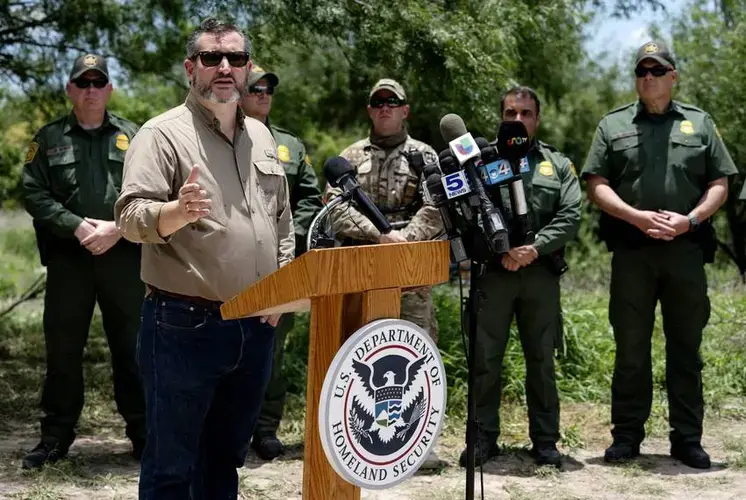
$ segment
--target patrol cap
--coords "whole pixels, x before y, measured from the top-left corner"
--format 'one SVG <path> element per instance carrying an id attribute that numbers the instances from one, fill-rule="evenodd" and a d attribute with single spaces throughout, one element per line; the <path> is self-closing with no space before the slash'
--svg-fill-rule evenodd
<path id="1" fill-rule="evenodd" d="M 399 99 L 406 101 L 406 94 L 403 87 L 396 80 L 385 78 L 380 80 L 374 85 L 369 94 L 369 99 L 377 92 L 384 89 L 389 90 L 395 94 Z"/>
<path id="2" fill-rule="evenodd" d="M 69 79 L 71 81 L 76 79 L 86 72 L 86 71 L 93 70 L 100 72 L 109 81 L 108 67 L 106 61 L 103 57 L 93 54 L 88 53 L 80 56 L 74 62 Z"/>
<path id="3" fill-rule="evenodd" d="M 641 61 L 648 59 L 652 59 L 666 66 L 671 65 L 674 69 L 676 66 L 675 61 L 666 44 L 660 41 L 650 41 L 639 48 L 637 54 L 635 66 L 639 65 Z"/>
<path id="4" fill-rule="evenodd" d="M 265 71 L 261 66 L 253 65 L 247 81 L 247 86 L 251 86 L 255 84 L 262 79 L 266 79 L 271 87 L 276 87 L 279 83 L 279 79 L 275 73 Z"/>

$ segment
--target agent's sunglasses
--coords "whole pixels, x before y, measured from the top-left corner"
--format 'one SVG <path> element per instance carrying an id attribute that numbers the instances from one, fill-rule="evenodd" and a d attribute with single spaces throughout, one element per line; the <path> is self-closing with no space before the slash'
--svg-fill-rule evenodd
<path id="1" fill-rule="evenodd" d="M 93 85 L 95 88 L 100 89 L 104 88 L 108 84 L 108 80 L 103 78 L 97 79 L 89 79 L 79 78 L 72 81 L 76 86 L 81 89 L 86 89 L 90 86 Z"/>
<path id="2" fill-rule="evenodd" d="M 247 65 L 250 57 L 249 52 L 228 52 L 206 51 L 200 51 L 191 58 L 193 59 L 198 57 L 204 66 L 209 67 L 213 67 L 217 66 L 222 62 L 223 58 L 226 58 L 230 66 L 235 67 L 243 67 Z"/>
<path id="3" fill-rule="evenodd" d="M 404 101 L 394 96 L 391 96 L 385 99 L 381 98 L 372 98 L 368 104 L 373 108 L 383 108 L 384 104 L 388 105 L 391 108 L 401 107 L 404 103 Z"/>
<path id="4" fill-rule="evenodd" d="M 670 67 L 660 66 L 655 66 L 648 68 L 641 66 L 635 67 L 635 73 L 636 77 L 641 78 L 645 77 L 649 72 L 652 76 L 656 77 L 660 77 L 664 75 L 668 72 L 672 70 Z"/>
<path id="5" fill-rule="evenodd" d="M 251 94 L 260 94 L 265 93 L 268 95 L 273 95 L 274 91 L 274 87 L 270 86 L 253 85 L 248 88 L 248 92 Z"/>

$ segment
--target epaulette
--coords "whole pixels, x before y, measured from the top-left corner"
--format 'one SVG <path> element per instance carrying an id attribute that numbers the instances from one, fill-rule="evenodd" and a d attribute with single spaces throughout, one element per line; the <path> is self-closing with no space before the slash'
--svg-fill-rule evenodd
<path id="1" fill-rule="evenodd" d="M 695 106 L 691 104 L 677 101 L 674 101 L 676 105 L 687 110 L 693 111 L 704 114 L 708 113 L 702 109 Z"/>
<path id="2" fill-rule="evenodd" d="M 607 113 L 606 112 L 606 116 L 619 112 L 627 110 L 631 107 L 636 106 L 638 102 L 634 101 L 618 107 L 611 110 Z"/>

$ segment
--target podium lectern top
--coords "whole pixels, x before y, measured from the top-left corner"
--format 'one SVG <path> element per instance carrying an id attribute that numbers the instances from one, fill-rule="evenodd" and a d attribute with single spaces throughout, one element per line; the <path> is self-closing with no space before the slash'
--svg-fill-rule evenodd
<path id="1" fill-rule="evenodd" d="M 404 289 L 438 284 L 448 280 L 449 266 L 449 241 L 426 241 L 389 244 L 382 244 L 310 250 L 284 267 L 265 277 L 222 305 L 221 312 L 224 319 L 234 319 L 244 317 L 307 310 L 312 298 L 330 295 L 357 293 L 370 290 L 395 288 Z"/>

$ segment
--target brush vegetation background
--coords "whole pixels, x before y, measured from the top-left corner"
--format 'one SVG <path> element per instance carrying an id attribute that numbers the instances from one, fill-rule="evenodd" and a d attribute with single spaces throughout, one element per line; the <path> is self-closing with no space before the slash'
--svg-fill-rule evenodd
<path id="1" fill-rule="evenodd" d="M 0 239 L 0 296 L 8 302 L 22 293 L 44 269 L 39 266 L 34 236 L 27 219 L 14 213 L 21 208 L 18 183 L 24 152 L 35 129 L 67 110 L 63 87 L 71 61 L 85 49 L 108 54 L 116 88 L 109 109 L 139 123 L 183 101 L 186 89 L 182 65 L 186 36 L 197 21 L 211 12 L 230 12 L 250 33 L 255 61 L 281 78 L 271 119 L 303 137 L 319 175 L 324 161 L 367 133 L 366 96 L 373 82 L 384 75 L 398 78 L 407 89 L 413 107 L 409 128 L 413 136 L 443 149 L 437 123 L 446 112 L 460 113 L 473 134 L 493 139 L 498 121 L 500 91 L 515 83 L 534 86 L 542 98 L 540 137 L 568 154 L 580 170 L 598 120 L 611 108 L 634 100 L 632 65 L 603 67 L 584 56 L 582 32 L 584 25 L 600 15 L 623 15 L 644 5 L 663 6 L 653 0 L 569 0 L 535 1 L 404 0 L 395 6 L 380 0 L 276 0 L 211 2 L 135 0 L 127 3 L 103 0 L 0 2 L 0 199 L 4 208 Z M 746 65 L 746 0 L 693 1 L 673 23 L 672 45 L 678 58 L 681 77 L 675 96 L 711 112 L 739 168 L 746 157 Z M 608 403 L 614 355 L 613 336 L 607 319 L 609 255 L 595 237 L 597 211 L 586 202 L 581 233 L 568 247 L 569 273 L 563 277 L 563 309 L 566 349 L 556 364 L 562 402 Z M 703 346 L 706 401 L 711 411 L 743 418 L 746 391 L 746 302 L 737 269 L 722 251 L 708 268 L 713 309 Z M 45 358 L 40 304 L 26 304 L 0 320 L 0 429 L 10 430 L 15 422 L 35 423 Z M 460 418 L 465 412 L 466 376 L 457 281 L 436 287 L 441 350 L 449 375 L 448 414 Z M 113 412 L 108 353 L 97 312 L 86 354 L 87 403 L 80 433 Z M 302 422 L 307 350 L 307 316 L 302 316 L 288 339 L 285 366 L 290 393 L 285 426 Z M 507 402 L 523 402 L 524 360 L 514 332 L 505 358 L 504 397 Z M 655 416 L 664 419 L 665 347 L 659 317 L 654 337 Z M 716 219 L 719 239 L 732 244 L 723 212 Z M 729 202 L 734 210 L 742 210 L 733 195 Z"/>

